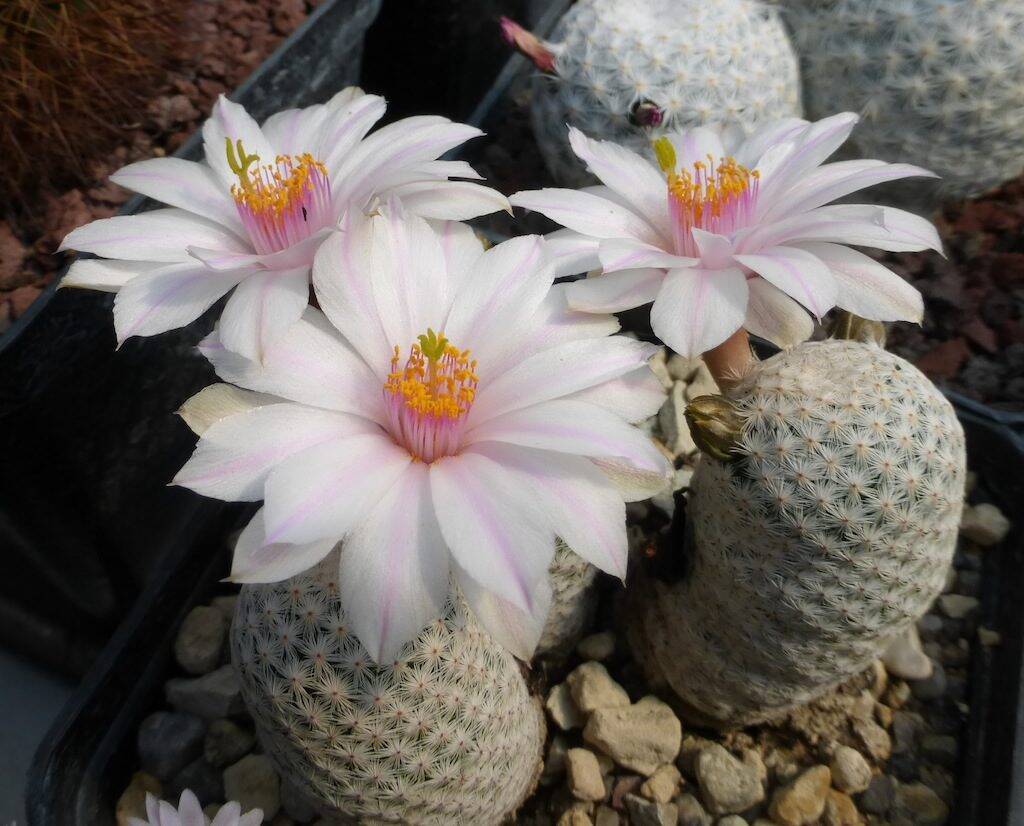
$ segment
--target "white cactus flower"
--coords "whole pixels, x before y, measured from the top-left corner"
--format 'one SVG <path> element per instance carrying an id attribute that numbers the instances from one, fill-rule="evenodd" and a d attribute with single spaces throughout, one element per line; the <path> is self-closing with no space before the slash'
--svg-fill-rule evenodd
<path id="1" fill-rule="evenodd" d="M 69 233 L 60 247 L 100 255 L 99 259 L 74 261 L 61 286 L 116 291 L 114 322 L 119 344 L 133 335 L 149 336 L 189 324 L 227 292 L 234 290 L 221 315 L 221 338 L 228 348 L 251 359 L 260 359 L 272 340 L 300 317 L 308 302 L 311 266 L 317 249 L 349 207 L 362 210 L 374 196 L 400 196 L 409 211 L 430 218 L 462 220 L 509 207 L 503 195 L 471 181 L 452 181 L 449 177 L 480 178 L 465 162 L 436 160 L 441 154 L 482 133 L 476 128 L 433 116 L 405 118 L 366 135 L 385 112 L 385 100 L 352 87 L 341 92 L 326 104 L 279 112 L 259 126 L 243 108 L 221 96 L 203 129 L 206 163 L 159 157 L 128 165 L 111 176 L 112 181 L 168 205 L 165 209 L 94 221 Z"/>
<path id="2" fill-rule="evenodd" d="M 614 318 L 569 312 L 539 236 L 516 237 L 485 252 L 467 225 L 448 223 L 440 233 L 393 201 L 367 216 L 352 210 L 317 255 L 312 278 L 322 312 L 312 308 L 269 347 L 260 365 L 225 350 L 219 330 L 200 346 L 224 380 L 260 394 L 247 396 L 235 390 L 205 390 L 187 404 L 182 415 L 202 435 L 195 453 L 174 481 L 195 491 L 226 500 L 265 500 L 235 548 L 232 577 L 239 582 L 273 582 L 313 567 L 344 539 L 338 581 L 357 636 L 377 662 L 389 660 L 442 611 L 452 577 L 489 633 L 522 658 L 533 653 L 552 596 L 547 574 L 559 536 L 583 558 L 621 579 L 626 567 L 625 498 L 645 498 L 665 485 L 670 467 L 648 437 L 629 424 L 654 414 L 665 394 L 646 362 L 657 348 L 619 335 Z"/>
<path id="3" fill-rule="evenodd" d="M 517 193 L 511 203 L 540 212 L 567 227 L 549 236 L 560 275 L 601 267 L 603 274 L 567 286 L 567 298 L 572 309 L 601 313 L 617 312 L 652 302 L 651 321 L 655 334 L 679 353 L 692 357 L 713 348 L 741 328 L 786 347 L 808 338 L 814 325 L 802 306 L 819 318 L 836 305 L 871 320 L 921 320 L 922 302 L 919 292 L 878 262 L 844 245 L 871 246 L 890 251 L 942 250 L 934 225 L 920 217 L 898 209 L 856 204 L 828 205 L 831 201 L 874 184 L 911 176 L 932 176 L 929 171 L 911 165 L 861 159 L 821 165 L 848 137 L 858 118 L 847 112 L 814 123 L 796 119 L 777 121 L 741 143 L 707 127 L 663 137 L 654 143 L 659 167 L 615 143 L 590 140 L 578 130 L 569 130 L 572 149 L 605 185 L 582 190 L 546 189 Z"/>
<path id="4" fill-rule="evenodd" d="M 260 826 L 263 822 L 263 812 L 259 809 L 253 809 L 243 815 L 239 804 L 235 802 L 226 803 L 218 812 L 212 822 L 206 817 L 194 793 L 187 789 L 182 792 L 177 810 L 171 803 L 158 800 L 154 795 L 147 793 L 146 800 L 147 820 L 132 817 L 128 817 L 128 826 Z"/>

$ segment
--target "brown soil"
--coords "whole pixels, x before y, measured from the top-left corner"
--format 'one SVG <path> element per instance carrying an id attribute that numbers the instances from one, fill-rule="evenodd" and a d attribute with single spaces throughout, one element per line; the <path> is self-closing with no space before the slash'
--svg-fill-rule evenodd
<path id="1" fill-rule="evenodd" d="M 41 191 L 27 197 L 16 215 L 0 221 L 0 335 L 24 312 L 53 278 L 64 262 L 64 256 L 55 252 L 62 238 L 73 229 L 95 219 L 110 217 L 132 194 L 106 180 L 110 173 L 130 162 L 173 153 L 205 119 L 218 95 L 236 88 L 316 6 L 320 0 L 191 0 L 189 8 L 181 12 L 180 52 L 138 118 L 102 160 L 91 162 L 83 179 L 64 191 Z"/>

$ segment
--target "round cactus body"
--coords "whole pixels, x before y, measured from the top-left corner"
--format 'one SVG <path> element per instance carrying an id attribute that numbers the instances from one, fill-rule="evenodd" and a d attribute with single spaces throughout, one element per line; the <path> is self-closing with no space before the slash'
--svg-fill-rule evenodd
<path id="1" fill-rule="evenodd" d="M 592 618 L 596 604 L 595 595 L 597 568 L 580 557 L 559 539 L 549 571 L 552 593 L 552 602 L 536 650 L 537 656 L 560 656 L 567 654 L 584 633 Z"/>
<path id="2" fill-rule="evenodd" d="M 580 0 L 564 15 L 552 37 L 556 53 L 555 76 L 539 76 L 534 81 L 531 116 L 536 139 L 552 175 L 563 185 L 578 186 L 591 181 L 569 147 L 566 124 L 576 126 L 591 138 L 612 140 L 649 155 L 652 134 L 704 125 L 740 127 L 746 135 L 756 122 L 800 115 L 800 86 L 797 60 L 784 27 L 773 9 L 755 0 Z M 654 131 L 638 123 L 638 107 L 650 106 L 659 113 L 660 123 Z"/>
<path id="3" fill-rule="evenodd" d="M 642 599 L 633 636 L 644 638 L 638 654 L 649 672 L 665 680 L 697 717 L 725 724 L 747 724 L 808 701 L 865 668 L 886 650 L 889 642 L 918 619 L 942 589 L 956 543 L 966 475 L 963 431 L 950 404 L 926 377 L 906 361 L 874 345 L 848 341 L 807 342 L 761 363 L 728 394 L 742 423 L 731 461 L 703 457 L 693 479 L 687 517 L 692 528 L 692 566 L 680 581 L 670 584 L 654 581 Z"/>
<path id="4" fill-rule="evenodd" d="M 1024 5 L 1015 0 L 788 0 L 787 15 L 803 65 L 805 106 L 813 119 L 847 109 L 863 115 L 852 137 L 852 145 L 861 156 L 924 166 L 941 176 L 936 185 L 941 195 L 964 196 L 979 194 L 1019 175 L 1024 168 Z"/>
<path id="5" fill-rule="evenodd" d="M 516 660 L 474 624 L 460 600 L 450 599 L 444 616 L 404 647 L 400 661 L 376 666 L 356 638 L 349 633 L 336 582 L 337 550 L 315 569 L 287 581 L 268 585 L 243 586 L 231 632 L 232 656 L 242 682 L 244 699 L 255 721 L 260 741 L 283 775 L 328 817 L 411 824 L 498 824 L 511 814 L 531 791 L 540 771 L 545 730 L 539 703 L 531 697 Z"/>

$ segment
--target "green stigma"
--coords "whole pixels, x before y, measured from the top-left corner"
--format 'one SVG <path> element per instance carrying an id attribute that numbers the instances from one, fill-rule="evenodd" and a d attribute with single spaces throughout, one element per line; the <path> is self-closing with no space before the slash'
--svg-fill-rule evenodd
<path id="1" fill-rule="evenodd" d="M 241 138 L 237 140 L 237 154 L 230 138 L 225 138 L 227 161 L 230 169 L 238 177 L 243 188 L 249 188 L 251 184 L 248 174 L 248 170 L 251 165 L 259 161 L 259 154 L 246 155 Z"/>
<path id="2" fill-rule="evenodd" d="M 431 361 L 437 361 L 443 356 L 449 343 L 448 339 L 442 334 L 438 334 L 430 328 L 428 328 L 427 334 L 419 335 L 418 339 L 422 353 Z"/>
<path id="3" fill-rule="evenodd" d="M 676 154 L 673 146 L 669 138 L 663 136 L 653 141 L 653 146 L 656 157 L 660 167 L 666 173 L 671 173 L 675 171 L 677 163 Z"/>

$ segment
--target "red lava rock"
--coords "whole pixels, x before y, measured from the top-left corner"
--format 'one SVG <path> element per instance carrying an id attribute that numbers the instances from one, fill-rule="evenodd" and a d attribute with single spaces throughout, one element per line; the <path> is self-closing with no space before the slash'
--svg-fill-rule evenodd
<path id="1" fill-rule="evenodd" d="M 996 353 L 998 349 L 998 341 L 995 332 L 979 318 L 972 318 L 966 323 L 962 325 L 961 330 L 965 337 L 983 349 L 991 353 Z"/>
<path id="2" fill-rule="evenodd" d="M 155 124 L 162 130 L 168 130 L 176 125 L 187 123 L 200 117 L 200 113 L 185 94 L 177 94 L 172 96 L 162 96 L 152 101 L 149 107 L 149 112 Z"/>
<path id="3" fill-rule="evenodd" d="M 1024 253 L 1016 252 L 1008 252 L 995 255 L 992 260 L 991 273 L 995 283 L 1010 285 L 1024 285 Z"/>
<path id="4" fill-rule="evenodd" d="M 1018 320 L 1008 320 L 999 327 L 999 339 L 1001 344 L 1005 347 L 1020 343 L 1024 343 L 1024 323 Z"/>
<path id="5" fill-rule="evenodd" d="M 960 369 L 970 354 L 970 351 L 964 338 L 958 337 L 947 341 L 943 342 L 934 347 L 916 360 L 915 364 L 919 369 L 930 377 L 948 379 L 953 377 Z"/>
<path id="6" fill-rule="evenodd" d="M 72 189 L 49 202 L 47 210 L 46 223 L 49 230 L 43 239 L 46 252 L 53 252 L 64 236 L 72 230 L 87 223 L 93 219 L 93 213 L 80 189 Z"/>
<path id="7" fill-rule="evenodd" d="M 0 220 L 0 290 L 9 290 L 19 286 L 26 277 L 23 265 L 28 251 L 25 246 L 14 234 L 6 222 Z"/>
<path id="8" fill-rule="evenodd" d="M 9 302 L 11 318 L 16 319 L 25 312 L 42 291 L 38 286 L 29 285 L 20 287 L 10 292 L 7 297 Z"/>
<path id="9" fill-rule="evenodd" d="M 305 17 L 305 5 L 303 0 L 280 0 L 273 14 L 273 24 L 276 31 L 281 34 L 286 34 L 294 29 Z"/>
<path id="10" fill-rule="evenodd" d="M 90 188 L 87 193 L 88 198 L 93 201 L 114 206 L 118 206 L 122 204 L 131 197 L 131 193 L 127 190 L 108 180 L 100 185 Z"/>

